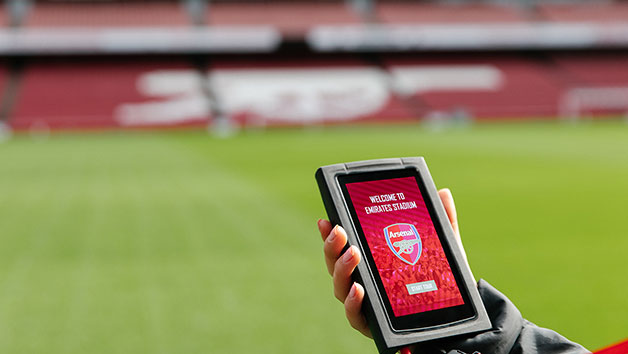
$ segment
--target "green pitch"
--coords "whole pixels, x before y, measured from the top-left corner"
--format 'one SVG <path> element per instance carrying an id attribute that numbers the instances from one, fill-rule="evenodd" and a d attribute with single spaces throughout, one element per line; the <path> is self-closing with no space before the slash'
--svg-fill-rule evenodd
<path id="1" fill-rule="evenodd" d="M 151 133 L 113 133 L 54 136 L 46 140 L 20 136 L 0 145 L 0 353 L 160 354 L 167 353 L 374 353 L 374 346 L 347 326 L 341 305 L 333 298 L 330 279 L 323 266 L 320 236 L 315 232 L 316 219 L 325 216 L 312 173 L 320 165 L 352 160 L 419 155 L 425 156 L 438 187 L 451 187 L 457 203 L 463 240 L 476 278 L 484 278 L 510 297 L 529 320 L 554 329 L 592 349 L 626 338 L 628 299 L 628 234 L 626 230 L 628 191 L 628 126 L 617 122 L 579 125 L 543 124 L 482 124 L 471 128 L 434 133 L 415 126 L 346 127 L 245 132 L 229 140 L 214 139 L 201 132 Z"/>

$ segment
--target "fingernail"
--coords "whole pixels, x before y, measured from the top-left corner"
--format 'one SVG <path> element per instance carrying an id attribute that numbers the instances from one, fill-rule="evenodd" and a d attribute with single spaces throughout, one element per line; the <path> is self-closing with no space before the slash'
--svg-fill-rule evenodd
<path id="1" fill-rule="evenodd" d="M 343 257 L 343 262 L 348 263 L 350 262 L 354 255 L 354 251 L 353 247 L 349 247 L 349 248 L 345 253 Z"/>
<path id="2" fill-rule="evenodd" d="M 348 295 L 350 298 L 354 298 L 356 295 L 356 284 L 354 283 L 351 287 L 350 291 Z"/>
<path id="3" fill-rule="evenodd" d="M 328 242 L 333 242 L 337 234 L 337 230 L 338 226 L 335 226 L 332 230 L 330 234 L 327 239 Z"/>
<path id="4" fill-rule="evenodd" d="M 320 225 L 322 221 L 322 219 L 318 219 L 317 224 L 320 228 L 321 225 Z"/>

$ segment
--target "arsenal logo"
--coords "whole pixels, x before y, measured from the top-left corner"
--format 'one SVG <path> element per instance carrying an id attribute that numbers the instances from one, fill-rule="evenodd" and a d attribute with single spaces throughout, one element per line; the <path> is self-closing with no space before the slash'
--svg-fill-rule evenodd
<path id="1" fill-rule="evenodd" d="M 420 257 L 422 250 L 422 245 L 419 233 L 417 231 L 414 225 L 405 223 L 395 223 L 384 228 L 384 232 L 388 246 L 397 257 L 409 264 L 414 266 Z"/>

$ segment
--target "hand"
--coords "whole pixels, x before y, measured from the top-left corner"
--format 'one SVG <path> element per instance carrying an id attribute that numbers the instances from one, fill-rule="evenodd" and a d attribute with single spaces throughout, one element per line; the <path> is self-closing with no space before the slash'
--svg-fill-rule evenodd
<path id="1" fill-rule="evenodd" d="M 325 260 L 328 271 L 333 278 L 334 295 L 340 301 L 344 303 L 346 317 L 353 328 L 357 330 L 367 337 L 372 338 L 371 332 L 368 327 L 364 316 L 361 311 L 362 302 L 364 298 L 364 288 L 359 284 L 352 282 L 351 278 L 351 274 L 360 261 L 361 256 L 357 247 L 353 245 L 341 255 L 342 250 L 347 242 L 347 236 L 343 228 L 338 225 L 334 227 L 329 221 L 322 219 L 318 221 L 318 227 L 324 242 L 324 250 Z M 466 260 L 466 255 L 463 249 L 458 227 L 457 216 L 452 195 L 449 189 L 442 189 L 438 192 L 441 200 L 445 208 L 448 218 L 451 224 L 460 247 Z"/>

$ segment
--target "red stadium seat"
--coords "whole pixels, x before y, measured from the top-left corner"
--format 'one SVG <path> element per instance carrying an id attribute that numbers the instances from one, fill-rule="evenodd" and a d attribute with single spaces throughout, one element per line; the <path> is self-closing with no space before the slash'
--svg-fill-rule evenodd
<path id="1" fill-rule="evenodd" d="M 205 112 L 180 116 L 181 108 L 177 104 L 182 99 L 188 99 L 187 90 L 176 87 L 181 83 L 172 81 L 161 82 L 156 89 L 153 84 L 146 82 L 148 76 L 169 71 L 191 73 L 191 68 L 181 61 L 130 61 L 110 59 L 111 60 L 55 61 L 40 62 L 26 68 L 10 121 L 10 125 L 17 129 L 29 129 L 34 127 L 43 126 L 53 129 L 90 129 L 124 127 L 169 126 L 206 124 L 208 116 Z"/>
<path id="2" fill-rule="evenodd" d="M 566 3 L 560 4 L 544 4 L 540 3 L 537 10 L 541 18 L 550 21 L 583 22 L 619 22 L 626 23 L 628 20 L 628 3 L 612 2 L 593 2 L 589 3 L 583 2 L 575 4 L 570 4 Z"/>
<path id="3" fill-rule="evenodd" d="M 424 107 L 424 115 L 433 112 L 452 112 L 463 110 L 474 117 L 485 118 L 517 118 L 534 116 L 539 117 L 555 116 L 558 109 L 559 100 L 563 90 L 561 81 L 556 80 L 553 69 L 531 60 L 520 59 L 516 57 L 496 58 L 487 57 L 486 60 L 479 59 L 421 60 L 406 60 L 392 59 L 388 60 L 388 66 L 391 71 L 412 68 L 437 69 L 437 73 L 451 82 L 447 85 L 440 84 L 443 80 L 436 76 L 432 76 L 433 85 L 429 86 L 422 82 L 419 90 L 411 94 L 418 103 Z M 447 73 L 448 66 L 452 72 Z"/>
<path id="4" fill-rule="evenodd" d="M 74 2 L 72 3 L 39 3 L 33 7 L 26 19 L 25 26 L 32 27 L 135 27 L 158 26 L 186 26 L 190 23 L 181 5 L 176 2 L 136 2 L 118 3 L 96 2 Z"/>
<path id="5" fill-rule="evenodd" d="M 352 24 L 359 23 L 360 19 L 343 3 L 276 2 L 252 3 L 226 3 L 211 4 L 207 13 L 207 23 L 218 26 L 223 25 L 266 25 L 275 27 L 288 37 L 302 37 L 312 26 L 328 24 Z"/>
<path id="6" fill-rule="evenodd" d="M 587 53 L 569 54 L 554 54 L 554 59 L 563 72 L 564 77 L 569 78 L 569 86 L 566 90 L 561 103 L 562 114 L 575 120 L 583 114 L 592 115 L 625 115 L 628 111 L 628 54 L 615 52 L 591 54 Z"/>
<path id="7" fill-rule="evenodd" d="M 397 97 L 393 96 L 382 71 L 357 59 L 339 59 L 335 60 L 300 61 L 278 60 L 261 62 L 257 60 L 249 60 L 237 62 L 229 61 L 216 62 L 210 74 L 214 88 L 225 112 L 241 124 L 260 125 L 294 125 L 318 123 L 343 123 L 356 121 L 407 120 L 414 116 Z"/>
<path id="8" fill-rule="evenodd" d="M 553 55 L 554 59 L 563 70 L 567 72 L 571 79 L 574 86 L 621 86 L 628 87 L 628 54 L 624 53 L 598 53 L 594 55 L 580 53 L 576 55 L 574 54 Z"/>
<path id="9" fill-rule="evenodd" d="M 0 3 L 0 27 L 4 27 L 8 25 L 9 22 L 8 17 L 8 13 L 5 6 L 4 1 L 1 5 Z"/>
<path id="10" fill-rule="evenodd" d="M 507 22 L 519 22 L 525 20 L 512 6 L 500 6 L 484 4 L 473 4 L 469 5 L 453 4 L 448 5 L 436 4 L 425 4 L 414 2 L 380 2 L 377 7 L 376 16 L 378 20 L 384 23 L 401 24 L 401 23 L 424 24 L 443 24 L 466 23 Z"/>

